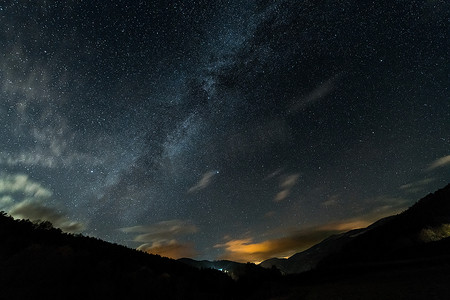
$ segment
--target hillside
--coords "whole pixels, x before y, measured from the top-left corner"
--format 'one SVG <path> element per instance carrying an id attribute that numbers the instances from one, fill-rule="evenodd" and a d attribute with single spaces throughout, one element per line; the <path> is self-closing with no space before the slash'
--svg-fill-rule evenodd
<path id="1" fill-rule="evenodd" d="M 66 234 L 52 227 L 50 223 L 44 222 L 35 224 L 24 220 L 18 221 L 1 213 L 0 218 L 0 280 L 2 288 L 0 299 L 29 299 L 33 298 L 46 299 L 126 299 L 137 297 L 156 299 L 229 299 L 234 291 L 234 283 L 227 275 L 215 270 L 200 270 L 170 259 L 148 254 L 92 238 Z"/>
<path id="2" fill-rule="evenodd" d="M 354 230 L 341 234 L 332 236 L 305 251 L 296 254 L 287 259 L 280 259 L 274 258 L 262 262 L 261 266 L 269 268 L 275 266 L 286 274 L 300 273 L 314 269 L 318 266 L 325 268 L 333 266 L 344 266 L 349 264 L 403 260 L 407 258 L 412 260 L 427 257 L 432 257 L 450 252 L 445 241 L 438 242 L 450 236 L 450 184 L 446 187 L 421 199 L 414 205 L 399 215 L 387 217 L 378 221 L 366 228 Z"/>
<path id="3" fill-rule="evenodd" d="M 218 270 L 225 273 L 235 280 L 251 282 L 260 282 L 261 280 L 268 281 L 279 278 L 281 274 L 279 268 L 265 268 L 262 266 L 256 265 L 252 263 L 240 263 L 232 261 L 226 260 L 211 261 L 205 260 L 199 261 L 188 258 L 182 258 L 177 261 L 179 261 L 190 266 L 195 267 L 199 269 L 213 269 Z"/>
<path id="4" fill-rule="evenodd" d="M 260 263 L 260 266 L 267 268 L 272 268 L 273 266 L 279 269 L 284 274 L 292 274 L 306 272 L 314 269 L 320 261 L 332 253 L 340 249 L 355 235 L 363 231 L 365 229 L 359 229 L 348 232 L 331 236 L 319 243 L 304 251 L 295 254 L 287 259 L 281 258 L 271 258 Z"/>
<path id="5" fill-rule="evenodd" d="M 174 260 L 130 249 L 93 238 L 63 233 L 47 222 L 35 223 L 25 220 L 15 220 L 4 213 L 0 213 L 0 281 L 2 285 L 1 299 L 80 299 L 128 299 L 136 297 L 154 299 L 333 299 L 337 294 L 346 299 L 447 299 L 450 294 L 450 239 L 449 235 L 450 185 L 422 199 L 402 214 L 382 219 L 368 227 L 329 237 L 313 247 L 286 260 L 271 260 L 281 264 L 283 273 L 291 273 L 302 268 L 303 274 L 281 276 L 276 268 L 265 269 L 250 263 L 242 264 L 229 261 L 197 261 L 189 259 Z"/>
<path id="6" fill-rule="evenodd" d="M 450 254 L 450 248 L 445 248 L 449 245 L 445 241 L 450 235 L 450 184 L 446 187 L 424 197 L 407 210 L 400 214 L 390 218 L 378 226 L 370 226 L 364 233 L 359 235 L 347 243 L 338 251 L 329 257 L 321 263 L 323 266 L 353 264 L 358 263 L 381 262 L 410 259 L 432 258 L 441 254 Z"/>

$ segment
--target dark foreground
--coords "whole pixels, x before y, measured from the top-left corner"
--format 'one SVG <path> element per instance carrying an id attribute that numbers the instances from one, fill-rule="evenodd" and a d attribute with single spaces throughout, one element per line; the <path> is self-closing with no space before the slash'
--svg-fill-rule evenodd
<path id="1" fill-rule="evenodd" d="M 222 261 L 234 269 L 226 273 L 213 269 L 197 268 L 194 261 L 190 260 L 191 265 L 155 255 L 148 254 L 93 238 L 63 233 L 47 222 L 35 223 L 24 220 L 16 220 L 0 212 L 0 299 L 219 299 L 420 299 L 450 299 L 450 231 L 450 184 L 446 187 L 425 197 L 404 213 L 390 218 L 376 226 L 370 226 L 354 238 L 348 239 L 339 251 L 331 252 L 317 264 L 315 270 L 295 275 L 282 275 L 278 268 L 267 269 L 251 264 L 240 264 Z"/>

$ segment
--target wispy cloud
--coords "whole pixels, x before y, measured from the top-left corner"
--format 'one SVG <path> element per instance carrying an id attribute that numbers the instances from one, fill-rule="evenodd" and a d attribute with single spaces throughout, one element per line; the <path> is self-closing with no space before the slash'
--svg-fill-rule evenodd
<path id="1" fill-rule="evenodd" d="M 28 152 L 16 153 L 0 152 L 0 165 L 14 166 L 18 165 L 33 166 L 37 165 L 48 168 L 54 168 L 57 164 L 55 158 L 50 156 L 41 154 Z"/>
<path id="2" fill-rule="evenodd" d="M 291 190 L 296 184 L 299 178 L 300 174 L 296 173 L 298 174 L 293 174 L 283 177 L 280 183 L 280 187 L 283 189 L 275 195 L 274 201 L 277 202 L 281 201 L 287 198 L 290 194 Z"/>
<path id="3" fill-rule="evenodd" d="M 169 220 L 149 225 L 145 225 L 122 228 L 120 230 L 126 233 L 134 233 L 136 234 L 132 241 L 143 243 L 136 249 L 151 253 L 174 258 L 189 257 L 193 257 L 196 255 L 196 251 L 191 243 L 183 243 L 176 240 L 181 236 L 192 234 L 198 231 L 198 228 L 193 224 L 186 221 L 178 220 Z"/>
<path id="4" fill-rule="evenodd" d="M 180 220 L 169 220 L 150 225 L 137 226 L 122 228 L 121 231 L 127 233 L 141 233 L 134 238 L 134 241 L 141 242 L 146 242 L 158 240 L 169 240 L 175 237 L 180 235 L 189 234 L 197 232 L 198 228 L 194 225 L 188 222 Z"/>
<path id="5" fill-rule="evenodd" d="M 362 225 L 366 225 L 366 223 L 355 223 L 348 224 L 330 224 L 326 226 L 295 231 L 282 238 L 264 240 L 256 243 L 253 238 L 233 239 L 221 244 L 216 244 L 214 248 L 224 248 L 224 253 L 218 258 L 242 262 L 252 262 L 257 263 L 273 257 L 289 257 L 296 253 L 303 251 L 318 243 L 332 234 L 336 234 L 351 229 L 358 228 Z"/>
<path id="6" fill-rule="evenodd" d="M 388 195 L 381 195 L 379 196 L 363 199 L 362 203 L 367 207 L 362 209 L 360 218 L 373 222 L 381 218 L 392 215 L 398 214 L 407 209 L 410 204 L 410 200 L 400 197 L 395 197 Z"/>
<path id="7" fill-rule="evenodd" d="M 0 176 L 0 194 L 11 194 L 18 193 L 23 194 L 23 196 L 31 197 L 44 198 L 48 198 L 52 196 L 52 192 L 44 187 L 40 184 L 30 179 L 28 175 L 22 174 L 18 174 L 12 175 L 4 174 Z"/>
<path id="8" fill-rule="evenodd" d="M 268 180 L 274 178 L 274 177 L 279 175 L 279 174 L 284 170 L 280 168 L 281 169 L 278 169 L 274 171 L 265 177 L 264 180 Z"/>
<path id="9" fill-rule="evenodd" d="M 449 155 L 442 157 L 436 160 L 430 164 L 426 170 L 427 171 L 431 171 L 437 169 L 437 168 L 446 167 L 450 166 L 450 155 Z"/>
<path id="10" fill-rule="evenodd" d="M 274 199 L 275 202 L 279 202 L 283 200 L 289 196 L 290 192 L 291 191 L 286 189 L 284 190 L 283 190 L 277 193 Z"/>
<path id="11" fill-rule="evenodd" d="M 340 199 L 339 195 L 333 195 L 328 198 L 328 199 L 323 202 L 322 203 L 323 206 L 328 207 L 336 206 L 338 203 Z"/>
<path id="12" fill-rule="evenodd" d="M 85 153 L 79 150 L 80 141 L 85 141 L 85 137 L 80 137 L 75 129 L 71 127 L 64 113 L 64 107 L 67 103 L 66 92 L 70 76 L 61 66 L 56 56 L 31 57 L 24 44 L 16 38 L 15 25 L 11 25 L 12 30 L 6 34 L 10 36 L 5 46 L 5 55 L 0 56 L 0 91 L 8 95 L 5 99 L 8 104 L 8 110 L 14 111 L 14 114 L 2 115 L 3 121 L 12 125 L 6 133 L 20 138 L 24 145 L 31 141 L 34 146 L 26 147 L 19 149 L 5 149 L 0 152 L 0 165 L 15 166 L 19 165 L 32 166 L 39 166 L 47 168 L 54 168 L 58 166 L 69 166 L 82 163 L 87 165 L 98 164 L 103 156 Z M 30 32 L 30 40 L 40 40 L 39 36 Z M 0 112 L 2 108 L 0 104 Z"/>
<path id="13" fill-rule="evenodd" d="M 0 209 L 1 209 L 5 206 L 7 206 L 13 203 L 13 198 L 11 196 L 7 195 L 5 196 L 1 196 L 0 199 Z"/>
<path id="14" fill-rule="evenodd" d="M 74 151 L 66 147 L 61 147 L 64 143 L 64 137 L 59 137 L 54 136 L 45 143 L 41 142 L 39 147 L 36 148 L 29 151 L 24 151 L 12 152 L 0 151 L 0 165 L 12 166 L 16 166 L 20 165 L 25 166 L 38 166 L 48 168 L 54 168 L 64 166 L 72 166 L 76 163 L 88 166 L 96 166 L 104 164 L 104 159 L 87 154 Z"/>
<path id="15" fill-rule="evenodd" d="M 194 247 L 191 243 L 181 243 L 175 240 L 171 240 L 166 242 L 159 242 L 147 243 L 140 245 L 137 249 L 145 252 L 175 259 L 183 258 L 187 257 L 189 258 L 196 257 L 197 253 Z"/>
<path id="16" fill-rule="evenodd" d="M 413 182 L 400 186 L 400 189 L 410 193 L 413 193 L 421 191 L 426 188 L 426 186 L 430 183 L 435 181 L 435 179 L 433 178 L 427 178 L 425 179 Z"/>
<path id="17" fill-rule="evenodd" d="M 212 180 L 213 177 L 219 173 L 218 171 L 209 171 L 204 174 L 203 174 L 201 178 L 195 185 L 188 189 L 188 193 L 194 193 L 199 191 L 205 188 L 211 184 Z"/>
<path id="18" fill-rule="evenodd" d="M 51 199 L 53 195 L 52 191 L 48 189 L 41 184 L 29 178 L 29 176 L 24 174 L 2 174 L 0 177 L 0 209 L 7 211 L 12 217 L 20 219 L 28 219 L 32 221 L 49 221 L 56 227 L 68 232 L 81 232 L 85 227 L 83 223 L 70 220 L 64 212 L 53 207 L 48 206 L 46 202 Z"/>
<path id="19" fill-rule="evenodd" d="M 291 231 L 285 236 L 281 238 L 269 239 L 255 242 L 256 238 L 246 236 L 245 238 L 232 239 L 228 239 L 225 243 L 217 244 L 213 247 L 220 249 L 224 249 L 224 253 L 217 258 L 222 259 L 226 259 L 241 262 L 260 262 L 273 257 L 285 258 L 291 256 L 296 253 L 303 251 L 320 242 L 331 235 L 349 231 L 354 229 L 363 228 L 384 217 L 397 213 L 401 211 L 400 206 L 404 205 L 405 199 L 380 197 L 373 200 L 378 202 L 378 206 L 364 215 L 360 216 L 305 229 Z M 285 232 L 285 229 L 279 229 L 280 232 Z"/>
<path id="20" fill-rule="evenodd" d="M 321 84 L 316 87 L 316 88 L 306 95 L 300 98 L 295 100 L 295 101 L 289 109 L 289 113 L 294 113 L 300 110 L 304 109 L 314 103 L 324 98 L 333 92 L 338 82 L 343 75 L 340 73 L 333 76 Z"/>

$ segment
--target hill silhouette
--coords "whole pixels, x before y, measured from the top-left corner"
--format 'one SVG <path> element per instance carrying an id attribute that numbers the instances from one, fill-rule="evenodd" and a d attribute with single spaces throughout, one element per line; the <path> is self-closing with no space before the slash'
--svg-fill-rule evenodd
<path id="1" fill-rule="evenodd" d="M 227 261 L 197 261 L 189 259 L 174 260 L 131 249 L 94 238 L 64 233 L 47 222 L 33 223 L 27 220 L 16 220 L 2 212 L 0 216 L 0 299 L 104 299 L 129 299 L 135 297 L 153 299 L 334 299 L 338 296 L 343 299 L 448 299 L 450 295 L 450 229 L 450 184 L 444 188 L 425 197 L 401 214 L 382 219 L 368 227 L 329 237 L 315 246 L 284 261 L 284 268 L 310 270 L 300 274 L 281 276 L 278 268 L 266 269 L 250 263 L 244 264 Z M 309 263 L 306 267 L 300 265 L 305 261 Z"/>
<path id="2" fill-rule="evenodd" d="M 195 267 L 199 269 L 212 269 L 219 270 L 227 274 L 232 278 L 239 281 L 241 283 L 245 281 L 247 284 L 252 283 L 258 283 L 258 284 L 262 281 L 269 281 L 280 277 L 281 273 L 279 269 L 275 267 L 271 268 L 265 268 L 261 266 L 257 265 L 253 263 L 240 263 L 232 261 L 226 260 L 211 261 L 205 260 L 199 261 L 188 258 L 182 258 L 177 260 L 186 264 Z"/>
<path id="3" fill-rule="evenodd" d="M 450 248 L 448 248 L 450 233 L 450 184 L 446 187 L 424 197 L 407 210 L 398 215 L 387 218 L 369 227 L 349 241 L 338 251 L 330 256 L 321 263 L 322 266 L 339 265 L 374 262 L 382 262 L 411 259 L 432 258 L 443 255 L 450 255 Z"/>
<path id="4" fill-rule="evenodd" d="M 450 184 L 446 187 L 426 196 L 401 214 L 384 218 L 379 220 L 366 228 L 356 229 L 340 234 L 331 236 L 323 241 L 304 251 L 296 254 L 287 259 L 272 258 L 260 263 L 264 267 L 270 267 L 275 266 L 286 274 L 300 273 L 318 268 L 328 268 L 332 266 L 342 266 L 352 264 L 357 264 L 381 262 L 410 259 L 417 259 L 426 257 L 432 258 L 450 253 L 446 247 L 446 238 L 450 237 Z"/>
<path id="5" fill-rule="evenodd" d="M 44 299 L 128 299 L 136 297 L 155 299 L 229 299 L 234 291 L 234 282 L 227 275 L 215 270 L 200 270 L 170 259 L 148 254 L 93 238 L 66 234 L 55 228 L 48 222 L 33 223 L 26 220 L 15 220 L 4 213 L 0 213 L 0 280 L 2 288 L 0 299 L 29 299 L 33 298 Z"/>
<path id="6" fill-rule="evenodd" d="M 272 288 L 277 285 L 281 274 L 276 270 L 267 270 L 253 264 L 240 264 L 232 262 L 222 262 L 236 267 L 234 280 L 231 275 L 212 266 L 191 266 L 186 263 L 187 259 L 182 262 L 142 252 L 119 245 L 106 242 L 95 238 L 63 233 L 60 229 L 54 228 L 49 221 L 33 223 L 28 220 L 16 220 L 1 211 L 0 216 L 0 283 L 1 288 L 0 299 L 122 299 L 140 298 L 155 299 L 268 299 L 281 290 Z"/>

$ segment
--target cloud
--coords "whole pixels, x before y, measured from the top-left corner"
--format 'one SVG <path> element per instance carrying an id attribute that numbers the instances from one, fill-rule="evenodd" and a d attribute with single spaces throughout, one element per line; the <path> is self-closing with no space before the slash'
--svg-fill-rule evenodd
<path id="1" fill-rule="evenodd" d="M 426 171 L 430 171 L 434 170 L 438 168 L 450 166 L 450 155 L 448 155 L 440 158 L 431 163 L 426 170 Z"/>
<path id="2" fill-rule="evenodd" d="M 281 187 L 285 188 L 289 188 L 289 189 L 293 187 L 296 183 L 299 177 L 299 174 L 294 174 L 286 177 L 281 183 Z"/>
<path id="3" fill-rule="evenodd" d="M 1 196 L 0 199 L 0 209 L 2 209 L 6 206 L 8 206 L 12 204 L 13 202 L 13 198 L 11 196 L 7 195 L 5 196 Z"/>
<path id="4" fill-rule="evenodd" d="M 433 178 L 429 178 L 425 179 L 417 181 L 400 186 L 400 189 L 410 193 L 413 193 L 418 192 L 424 189 L 427 185 L 436 180 Z"/>
<path id="5" fill-rule="evenodd" d="M 368 226 L 378 219 L 373 216 L 366 216 L 358 218 L 353 218 L 338 222 L 334 222 L 319 226 L 305 229 L 292 231 L 284 237 L 280 238 L 264 240 L 256 243 L 252 237 L 240 239 L 231 239 L 224 243 L 215 245 L 214 247 L 224 249 L 224 253 L 217 258 L 243 262 L 251 262 L 258 263 L 267 259 L 275 257 L 282 258 L 286 258 L 311 247 L 332 235 L 360 228 L 364 228 Z"/>
<path id="6" fill-rule="evenodd" d="M 61 67 L 61 62 L 53 55 L 36 56 L 27 50 L 27 44 L 25 40 L 37 42 L 42 40 L 36 31 L 25 33 L 29 37 L 24 39 L 22 30 L 17 25 L 18 20 L 11 20 L 9 25 L 2 24 L 11 29 L 6 35 L 10 37 L 5 39 L 3 54 L 0 58 L 0 91 L 8 96 L 3 100 L 10 111 L 15 113 L 2 114 L 2 121 L 8 124 L 1 133 L 19 138 L 23 145 L 27 143 L 28 147 L 12 148 L 0 152 L 0 165 L 15 166 L 19 165 L 32 166 L 39 166 L 47 168 L 54 168 L 58 166 L 66 166 L 83 163 L 87 165 L 100 164 L 104 156 L 83 152 L 79 150 L 86 147 L 77 147 L 82 143 L 90 143 L 93 139 L 86 140 L 86 132 L 80 133 L 76 128 L 72 128 L 65 114 L 66 111 L 64 107 L 68 102 L 67 93 L 68 81 L 72 76 Z M 42 45 L 38 48 L 47 49 L 46 45 Z M 20 31 L 15 33 L 14 27 Z M 17 39 L 17 35 L 23 38 Z"/>
<path id="7" fill-rule="evenodd" d="M 13 206 L 9 213 L 9 214 L 15 218 L 24 219 L 28 219 L 32 221 L 48 221 L 52 223 L 54 227 L 60 228 L 64 231 L 69 232 L 80 232 L 86 228 L 82 223 L 69 220 L 65 214 L 53 208 L 45 206 L 43 204 L 36 202 L 23 201 Z"/>
<path id="8" fill-rule="evenodd" d="M 211 183 L 212 177 L 218 174 L 220 172 L 216 171 L 209 171 L 205 173 L 202 177 L 195 185 L 188 189 L 188 193 L 192 193 L 197 192 L 207 187 Z"/>
<path id="9" fill-rule="evenodd" d="M 121 228 L 120 231 L 127 233 L 137 233 L 133 239 L 134 242 L 144 243 L 137 247 L 137 249 L 150 253 L 173 258 L 188 257 L 195 257 L 196 252 L 192 244 L 188 243 L 182 243 L 177 240 L 180 236 L 192 234 L 197 232 L 198 228 L 194 225 L 186 221 L 178 220 L 169 220 L 150 225 L 146 225 Z"/>
<path id="10" fill-rule="evenodd" d="M 290 192 L 290 190 L 283 190 L 279 192 L 278 192 L 275 197 L 274 200 L 276 202 L 282 201 L 283 200 L 289 196 Z"/>
<path id="11" fill-rule="evenodd" d="M 44 204 L 44 202 L 50 200 L 53 195 L 52 191 L 46 188 L 41 184 L 30 179 L 28 175 L 22 174 L 2 174 L 0 177 L 0 209 L 7 211 L 13 218 L 28 219 L 32 221 L 49 221 L 56 227 L 68 232 L 81 232 L 85 227 L 82 223 L 69 220 L 65 213 Z"/>
<path id="12" fill-rule="evenodd" d="M 334 222 L 324 225 L 320 227 L 322 231 L 339 232 L 343 232 L 355 229 L 364 228 L 370 225 L 377 220 L 379 219 L 377 217 L 376 219 L 361 217 L 363 218 L 352 218 L 342 221 L 338 222 Z"/>
<path id="13" fill-rule="evenodd" d="M 157 254 L 161 256 L 177 259 L 187 257 L 194 257 L 198 254 L 195 250 L 193 245 L 189 243 L 180 243 L 174 239 L 170 241 L 160 242 L 148 243 L 140 245 L 137 249 L 151 254 Z"/>
<path id="14" fill-rule="evenodd" d="M 342 231 L 343 230 L 324 230 L 319 228 L 317 229 L 312 229 L 299 231 L 292 233 L 286 237 L 275 239 L 271 239 L 260 242 L 254 242 L 253 238 L 239 239 L 234 239 L 222 244 L 218 244 L 213 247 L 217 248 L 223 248 L 225 252 L 218 258 L 240 262 L 251 262 L 258 263 L 272 257 L 288 257 L 298 252 L 305 250 L 329 236 Z"/>
<path id="15" fill-rule="evenodd" d="M 84 153 L 80 153 L 72 150 L 65 146 L 61 146 L 67 143 L 63 141 L 64 137 L 59 137 L 54 136 L 52 139 L 45 142 L 39 142 L 40 146 L 30 151 L 24 151 L 13 153 L 2 151 L 0 153 L 0 165 L 15 166 L 19 165 L 28 166 L 39 166 L 47 168 L 55 168 L 59 166 L 70 166 L 76 164 L 83 164 L 90 167 L 104 164 L 104 158 L 97 157 Z"/>
<path id="16" fill-rule="evenodd" d="M 37 165 L 48 168 L 52 168 L 56 166 L 57 163 L 55 158 L 43 154 L 35 153 L 28 153 L 24 152 L 20 153 L 15 153 L 13 154 L 4 152 L 0 152 L 0 164 L 9 166 L 24 165 L 28 165 L 35 166 Z"/>
<path id="17" fill-rule="evenodd" d="M 273 178 L 274 177 L 279 175 L 279 174 L 284 170 L 280 168 L 278 169 L 266 176 L 263 180 L 268 180 Z"/>
<path id="18" fill-rule="evenodd" d="M 294 113 L 300 110 L 302 110 L 314 103 L 319 101 L 327 96 L 333 92 L 338 82 L 342 76 L 342 74 L 336 74 L 323 83 L 318 86 L 308 94 L 300 99 L 301 100 L 296 99 L 295 103 L 289 108 L 289 113 Z"/>
<path id="19" fill-rule="evenodd" d="M 141 233 L 134 238 L 134 241 L 139 242 L 150 242 L 164 240 L 170 240 L 176 236 L 195 233 L 199 229 L 194 225 L 189 223 L 181 220 L 169 220 L 150 225 L 138 226 L 122 228 L 121 231 L 127 233 Z"/>
<path id="20" fill-rule="evenodd" d="M 4 174 L 0 176 L 0 194 L 14 194 L 19 193 L 24 196 L 38 198 L 48 198 L 52 196 L 52 192 L 44 187 L 40 184 L 30 179 L 27 175 L 23 174 L 7 175 Z"/>
<path id="21" fill-rule="evenodd" d="M 271 218 L 276 215 L 276 212 L 274 211 L 269 211 L 263 215 L 265 216 L 263 217 L 267 218 Z"/>
<path id="22" fill-rule="evenodd" d="M 289 196 L 291 190 L 295 185 L 297 182 L 300 175 L 300 174 L 296 173 L 298 174 L 292 174 L 288 176 L 283 177 L 283 178 L 280 183 L 280 187 L 283 189 L 279 192 L 278 192 L 274 199 L 275 203 L 281 201 L 285 199 Z"/>
<path id="23" fill-rule="evenodd" d="M 370 210 L 364 214 L 364 219 L 368 219 L 375 220 L 390 215 L 397 214 L 403 211 L 408 208 L 408 204 L 411 202 L 407 199 L 399 197 L 394 197 L 387 195 L 382 195 L 376 197 L 365 199 L 363 203 L 367 203 L 367 206 L 371 206 Z"/>
<path id="24" fill-rule="evenodd" d="M 326 207 L 336 206 L 337 205 L 340 198 L 339 195 L 333 195 L 329 197 L 326 201 L 322 202 L 322 205 Z"/>

